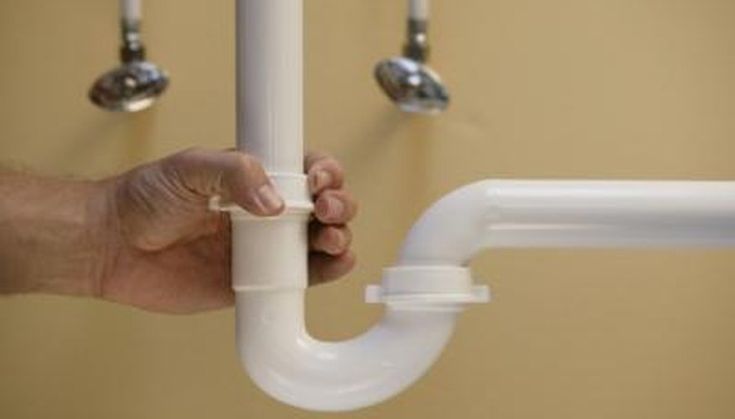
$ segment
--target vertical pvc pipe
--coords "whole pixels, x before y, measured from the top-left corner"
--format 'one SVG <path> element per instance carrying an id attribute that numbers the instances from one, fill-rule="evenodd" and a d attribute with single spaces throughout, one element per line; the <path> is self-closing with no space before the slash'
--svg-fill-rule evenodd
<path id="1" fill-rule="evenodd" d="M 237 116 L 238 148 L 255 156 L 263 163 L 267 171 L 273 173 L 303 173 L 303 9 L 302 0 L 237 0 Z"/>
<path id="2" fill-rule="evenodd" d="M 282 217 L 265 219 L 253 217 L 241 210 L 231 213 L 233 236 L 232 257 L 233 285 L 236 292 L 249 292 L 253 290 L 305 289 L 307 280 L 306 269 L 308 252 L 306 230 L 311 204 L 303 168 L 303 88 L 302 84 L 303 62 L 303 9 L 302 0 L 236 0 L 237 106 L 237 148 L 254 156 L 262 163 L 286 203 L 286 209 Z"/>

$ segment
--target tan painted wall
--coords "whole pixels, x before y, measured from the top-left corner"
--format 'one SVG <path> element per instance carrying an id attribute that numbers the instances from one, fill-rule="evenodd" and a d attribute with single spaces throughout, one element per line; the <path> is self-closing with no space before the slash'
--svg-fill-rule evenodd
<path id="1" fill-rule="evenodd" d="M 402 33 L 401 0 L 308 0 L 307 5 L 307 135 L 311 147 L 329 150 L 346 163 L 353 191 L 362 201 L 362 215 L 355 225 L 360 267 L 347 281 L 310 292 L 309 323 L 319 337 L 342 338 L 364 329 L 379 315 L 378 309 L 361 304 L 361 288 L 379 278 L 381 267 L 390 264 L 401 239 L 419 212 L 443 193 L 472 180 L 493 176 L 528 177 L 735 179 L 735 3 L 730 0 L 436 0 L 435 64 L 451 85 L 455 102 L 450 112 L 434 120 L 401 116 L 384 100 L 369 78 L 374 61 L 397 51 Z M 435 369 L 414 388 L 389 403 L 345 417 L 366 418 L 640 418 L 735 418 L 735 251 L 503 251 L 485 255 L 476 262 L 477 275 L 494 286 L 496 302 L 470 310 L 461 321 L 456 337 Z M 90 82 L 116 59 L 115 1 L 3 0 L 0 4 L 0 161 L 47 173 L 101 177 L 194 144 L 225 148 L 233 142 L 233 1 L 156 0 L 147 2 L 146 36 L 153 57 L 171 71 L 174 85 L 156 109 L 139 115 L 108 115 L 87 104 L 84 94 Z M 241 371 L 234 352 L 232 311 L 188 317 L 160 316 L 98 302 L 52 297 L 20 297 L 0 299 L 0 418 L 70 418 L 322 418 L 279 405 L 256 390 Z"/>

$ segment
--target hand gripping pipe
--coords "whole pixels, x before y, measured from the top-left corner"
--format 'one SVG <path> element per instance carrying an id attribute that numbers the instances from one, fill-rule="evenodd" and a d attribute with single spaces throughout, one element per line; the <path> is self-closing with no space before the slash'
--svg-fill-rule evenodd
<path id="1" fill-rule="evenodd" d="M 455 320 L 466 304 L 488 301 L 488 288 L 474 286 L 466 263 L 481 250 L 492 247 L 602 247 L 735 246 L 735 182 L 649 182 L 483 181 L 454 191 L 427 211 L 409 233 L 397 266 L 385 270 L 382 285 L 367 288 L 367 301 L 385 304 L 386 311 L 380 323 L 360 336 L 343 342 L 320 342 L 309 336 L 304 323 L 304 295 L 307 284 L 307 224 L 312 206 L 303 173 L 302 82 L 302 0 L 237 0 L 238 147 L 261 159 L 288 205 L 283 217 L 257 218 L 230 206 L 233 234 L 233 287 L 236 292 L 237 344 L 243 365 L 254 382 L 274 398 L 297 407 L 320 411 L 345 411 L 372 405 L 394 396 L 422 376 L 440 354 L 453 331 Z"/>

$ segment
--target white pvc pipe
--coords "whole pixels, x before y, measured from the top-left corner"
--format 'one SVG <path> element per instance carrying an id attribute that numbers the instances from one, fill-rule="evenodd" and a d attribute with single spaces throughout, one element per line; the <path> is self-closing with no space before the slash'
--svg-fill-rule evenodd
<path id="1" fill-rule="evenodd" d="M 258 157 L 276 182 L 287 203 L 286 215 L 278 218 L 259 219 L 237 210 L 232 212 L 233 245 L 232 252 L 233 286 L 237 295 L 237 342 L 243 364 L 257 386 L 279 400 L 305 409 L 331 411 L 350 410 L 377 403 L 398 393 L 424 373 L 440 353 L 451 333 L 458 306 L 445 303 L 429 307 L 397 305 L 391 306 L 381 323 L 360 337 L 346 342 L 334 343 L 319 342 L 308 335 L 304 325 L 303 299 L 307 281 L 307 251 L 308 193 L 302 170 L 302 0 L 237 0 L 238 148 Z M 461 271 L 456 282 L 467 285 L 469 278 Z"/>
<path id="2" fill-rule="evenodd" d="M 247 232 L 253 247 L 267 251 L 248 263 L 257 278 L 270 277 L 267 282 L 250 281 L 251 288 L 240 288 L 237 299 L 238 343 L 243 362 L 254 381 L 264 390 L 281 401 L 310 410 L 333 411 L 350 410 L 375 404 L 396 394 L 422 376 L 440 354 L 452 332 L 456 315 L 464 303 L 487 301 L 487 296 L 482 289 L 472 288 L 468 271 L 461 267 L 482 249 L 496 247 L 604 247 L 735 246 L 735 182 L 482 181 L 455 191 L 430 208 L 415 225 L 405 242 L 398 267 L 386 270 L 382 286 L 368 288 L 368 300 L 387 304 L 385 317 L 374 328 L 352 340 L 336 343 L 319 342 L 310 337 L 304 324 L 303 305 L 305 279 L 292 282 L 292 276 L 306 275 L 303 265 L 292 266 L 289 262 L 295 249 L 280 234 L 290 228 L 286 224 L 272 223 Z"/>
<path id="3" fill-rule="evenodd" d="M 239 345 L 242 360 L 251 378 L 266 392 L 282 402 L 305 409 L 320 411 L 347 411 L 376 404 L 399 393 L 424 374 L 441 353 L 453 331 L 457 311 L 417 310 L 405 310 L 389 309 L 381 321 L 369 331 L 354 339 L 341 342 L 321 342 L 310 337 L 304 325 L 304 290 L 237 294 Z"/>
<path id="4" fill-rule="evenodd" d="M 258 219 L 241 210 L 232 210 L 232 277 L 236 295 L 237 343 L 242 363 L 255 383 L 274 398 L 304 409 L 327 411 L 350 410 L 372 405 L 395 395 L 422 376 L 440 354 L 453 330 L 456 317 L 466 303 L 488 301 L 487 290 L 473 286 L 469 270 L 464 265 L 480 250 L 487 247 L 612 246 L 715 246 L 735 244 L 735 184 L 720 182 L 556 182 L 484 181 L 455 191 L 426 212 L 406 238 L 399 266 L 386 270 L 382 285 L 368 288 L 367 300 L 386 304 L 386 313 L 379 323 L 361 336 L 342 342 L 320 342 L 309 336 L 304 323 L 304 294 L 307 283 L 307 228 L 310 206 L 303 169 L 302 110 L 302 0 L 237 0 L 238 148 L 257 156 L 264 164 L 288 204 L 283 217 Z"/>
<path id="5" fill-rule="evenodd" d="M 237 0 L 237 82 L 238 86 L 237 115 L 238 148 L 258 157 L 269 172 L 303 174 L 303 0 Z"/>
<path id="6" fill-rule="evenodd" d="M 408 236 L 401 255 L 401 265 L 427 264 L 448 265 L 465 265 L 482 248 L 595 247 L 706 247 L 735 245 L 735 182 L 687 182 L 585 181 L 489 181 L 475 183 L 453 192 L 427 211 Z"/>
<path id="7" fill-rule="evenodd" d="M 413 20 L 418 20 L 425 21 L 429 19 L 430 11 L 430 0 L 409 0 L 409 18 Z"/>
<path id="8" fill-rule="evenodd" d="M 142 14 L 141 0 L 120 0 L 119 3 L 121 19 L 129 23 L 137 23 L 141 20 Z"/>

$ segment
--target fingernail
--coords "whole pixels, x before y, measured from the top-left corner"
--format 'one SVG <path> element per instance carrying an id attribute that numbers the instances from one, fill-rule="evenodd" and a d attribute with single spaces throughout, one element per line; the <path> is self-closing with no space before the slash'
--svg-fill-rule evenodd
<path id="1" fill-rule="evenodd" d="M 257 191 L 258 200 L 263 207 L 263 209 L 270 213 L 270 212 L 274 212 L 282 208 L 284 204 L 282 199 L 275 190 L 273 186 L 269 184 L 267 184 L 260 187 Z"/>
<path id="2" fill-rule="evenodd" d="M 331 179 L 331 175 L 326 171 L 322 170 L 318 170 L 313 174 L 312 181 L 312 191 L 318 191 L 326 187 L 330 183 Z"/>

